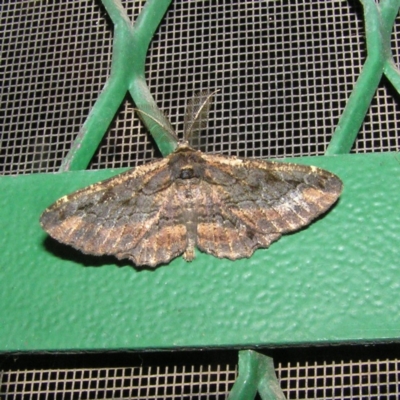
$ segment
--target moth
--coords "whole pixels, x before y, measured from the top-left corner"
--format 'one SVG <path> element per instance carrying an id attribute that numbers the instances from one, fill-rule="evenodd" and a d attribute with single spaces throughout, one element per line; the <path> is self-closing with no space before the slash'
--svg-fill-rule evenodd
<path id="1" fill-rule="evenodd" d="M 219 258 L 237 259 L 251 256 L 257 248 L 266 248 L 284 234 L 298 230 L 325 212 L 336 202 L 342 191 L 342 182 L 337 176 L 325 170 L 310 166 L 206 154 L 191 147 L 187 141 L 202 128 L 214 93 L 202 92 L 188 103 L 185 119 L 185 136 L 173 153 L 164 158 L 133 169 L 60 198 L 43 212 L 40 222 L 44 230 L 56 240 L 92 255 L 113 255 L 119 259 L 128 259 L 138 266 L 156 267 L 182 255 L 185 260 L 192 261 L 195 256 L 195 248 Z M 172 126 L 163 127 L 173 133 Z"/>

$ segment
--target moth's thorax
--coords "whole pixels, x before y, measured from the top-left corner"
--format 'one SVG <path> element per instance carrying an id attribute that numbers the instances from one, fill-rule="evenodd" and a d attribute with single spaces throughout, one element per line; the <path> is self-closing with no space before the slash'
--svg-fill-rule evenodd
<path id="1" fill-rule="evenodd" d="M 201 180 L 204 175 L 205 162 L 201 152 L 193 149 L 187 145 L 181 145 L 170 157 L 169 164 L 171 171 L 171 177 L 178 185 L 196 185 Z"/>

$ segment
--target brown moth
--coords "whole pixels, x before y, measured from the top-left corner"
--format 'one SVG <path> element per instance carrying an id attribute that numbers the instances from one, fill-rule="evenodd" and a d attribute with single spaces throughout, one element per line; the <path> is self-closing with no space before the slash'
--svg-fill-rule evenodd
<path id="1" fill-rule="evenodd" d="M 138 266 L 155 266 L 166 263 L 181 255 L 188 261 L 193 260 L 195 248 L 220 258 L 237 259 L 251 256 L 257 248 L 265 248 L 285 234 L 300 229 L 325 212 L 336 202 L 342 190 L 342 181 L 330 172 L 311 166 L 205 154 L 190 147 L 186 140 L 203 125 L 201 121 L 210 104 L 212 95 L 204 91 L 189 104 L 185 124 L 185 139 L 173 153 L 163 159 L 141 166 L 63 197 L 45 210 L 40 219 L 43 228 L 50 236 L 87 254 L 98 255 L 113 255 L 120 259 L 128 258 Z"/>

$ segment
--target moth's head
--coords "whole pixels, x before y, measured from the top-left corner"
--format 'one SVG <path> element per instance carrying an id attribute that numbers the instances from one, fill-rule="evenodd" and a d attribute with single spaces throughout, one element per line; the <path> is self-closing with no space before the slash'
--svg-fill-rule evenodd
<path id="1" fill-rule="evenodd" d="M 188 141 L 189 140 L 184 139 L 180 139 L 178 143 L 178 145 L 174 152 L 176 153 L 179 152 L 184 152 L 189 150 L 194 151 L 196 151 L 190 145 Z"/>

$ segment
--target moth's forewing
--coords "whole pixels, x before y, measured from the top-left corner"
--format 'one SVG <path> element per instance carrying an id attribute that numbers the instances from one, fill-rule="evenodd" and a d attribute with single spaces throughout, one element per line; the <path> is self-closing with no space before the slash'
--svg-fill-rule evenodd
<path id="1" fill-rule="evenodd" d="M 175 221 L 173 217 L 163 220 L 163 212 L 172 214 L 171 207 L 178 212 L 181 208 L 173 201 L 174 195 L 168 162 L 168 157 L 163 160 L 148 164 L 77 191 L 60 199 L 43 212 L 40 220 L 42 227 L 55 239 L 62 243 L 70 245 L 87 254 L 100 255 L 113 255 L 119 258 L 128 258 L 132 260 L 138 265 L 145 265 L 154 266 L 161 263 L 165 263 L 183 253 L 186 247 L 185 234 L 185 226 Z"/>
<path id="2" fill-rule="evenodd" d="M 337 201 L 342 189 L 342 181 L 335 175 L 319 168 L 294 164 L 248 160 L 218 156 L 204 155 L 206 166 L 204 180 L 208 185 L 203 186 L 210 192 L 207 197 L 214 200 L 205 208 L 213 211 L 204 216 L 198 226 L 198 246 L 204 251 L 220 257 L 235 259 L 249 256 L 259 247 L 267 247 L 283 234 L 300 229 L 325 212 Z"/>

